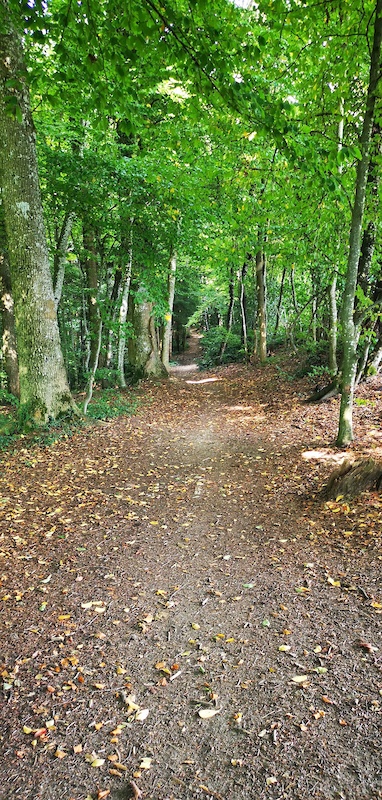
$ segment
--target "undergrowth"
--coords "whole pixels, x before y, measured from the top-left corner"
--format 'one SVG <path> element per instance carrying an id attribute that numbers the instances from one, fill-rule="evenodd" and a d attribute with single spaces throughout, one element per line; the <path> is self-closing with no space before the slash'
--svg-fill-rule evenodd
<path id="1" fill-rule="evenodd" d="M 36 426 L 31 417 L 26 417 L 25 413 L 20 415 L 17 404 L 4 406 L 0 409 L 0 451 L 10 450 L 22 441 L 23 447 L 43 446 L 47 447 L 64 438 L 69 438 L 77 432 L 93 422 L 99 420 L 108 420 L 125 415 L 134 415 L 138 406 L 138 399 L 125 391 L 116 389 L 106 389 L 95 392 L 94 397 L 88 408 L 88 412 L 86 418 L 69 414 L 40 426 Z"/>

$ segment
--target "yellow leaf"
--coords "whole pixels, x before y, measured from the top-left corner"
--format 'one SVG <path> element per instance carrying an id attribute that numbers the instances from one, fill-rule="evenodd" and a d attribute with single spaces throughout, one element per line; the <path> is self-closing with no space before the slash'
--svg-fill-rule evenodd
<path id="1" fill-rule="evenodd" d="M 25 726 L 23 727 L 23 731 L 25 734 L 29 734 L 34 733 L 34 729 L 31 728 L 27 726 Z"/>
<path id="2" fill-rule="evenodd" d="M 152 758 L 148 757 L 144 757 L 146 758 L 143 758 L 139 766 L 140 770 L 141 769 L 147 770 L 150 769 L 152 761 Z"/>
<path id="3" fill-rule="evenodd" d="M 62 759 L 66 757 L 67 755 L 67 753 L 59 749 L 57 749 L 54 754 L 55 757 L 59 759 Z"/>
<path id="4" fill-rule="evenodd" d="M 106 684 L 104 683 L 93 683 L 92 686 L 97 689 L 101 690 L 105 688 Z"/>
<path id="5" fill-rule="evenodd" d="M 370 606 L 376 609 L 382 609 L 382 603 L 380 603 L 376 601 L 372 601 Z"/>
<path id="6" fill-rule="evenodd" d="M 63 621 L 68 619 L 72 616 L 71 615 L 70 613 L 66 614 L 63 614 L 58 616 L 58 620 L 61 621 Z"/>
<path id="7" fill-rule="evenodd" d="M 91 766 L 94 767 L 101 767 L 105 763 L 105 759 L 100 758 L 96 758 L 91 762 Z"/>
<path id="8" fill-rule="evenodd" d="M 192 629 L 197 630 L 201 629 L 200 628 L 200 625 L 197 623 L 191 623 L 191 625 Z"/>
<path id="9" fill-rule="evenodd" d="M 335 580 L 329 576 L 327 579 L 327 583 L 332 586 L 335 587 L 341 587 L 341 582 L 337 580 Z"/>
<path id="10" fill-rule="evenodd" d="M 280 652 L 289 652 L 291 650 L 291 646 L 289 645 L 282 645 L 278 648 Z"/>
<path id="11" fill-rule="evenodd" d="M 77 754 L 81 753 L 83 749 L 82 744 L 78 744 L 73 746 L 73 751 L 76 755 Z"/>
<path id="12" fill-rule="evenodd" d="M 308 681 L 308 676 L 306 675 L 297 675 L 292 677 L 292 681 L 298 684 L 302 684 Z"/>

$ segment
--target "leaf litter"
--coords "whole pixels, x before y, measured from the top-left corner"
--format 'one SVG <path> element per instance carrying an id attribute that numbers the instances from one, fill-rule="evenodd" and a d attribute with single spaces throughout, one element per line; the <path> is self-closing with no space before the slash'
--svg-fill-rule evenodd
<path id="1" fill-rule="evenodd" d="M 4 455 L 0 482 L 4 500 L 0 528 L 1 604 L 4 648 L 0 670 L 2 750 L 0 773 L 5 798 L 30 799 L 38 782 L 40 800 L 117 798 L 125 781 L 133 798 L 227 797 L 266 798 L 282 794 L 288 800 L 378 797 L 382 791 L 378 750 L 381 730 L 382 678 L 379 644 L 382 603 L 380 583 L 382 501 L 372 492 L 346 504 L 341 497 L 333 504 L 320 502 L 319 491 L 331 470 L 338 401 L 313 409 L 300 403 L 305 383 L 284 384 L 272 364 L 258 372 L 253 367 L 229 366 L 210 373 L 220 380 L 196 387 L 172 377 L 166 384 L 145 386 L 147 399 L 137 417 L 117 419 L 106 428 L 97 426 L 46 449 Z M 367 447 L 379 425 L 360 407 L 356 408 L 358 448 Z M 304 460 L 303 454 L 321 448 L 322 459 Z M 25 463 L 33 455 L 33 471 Z"/>

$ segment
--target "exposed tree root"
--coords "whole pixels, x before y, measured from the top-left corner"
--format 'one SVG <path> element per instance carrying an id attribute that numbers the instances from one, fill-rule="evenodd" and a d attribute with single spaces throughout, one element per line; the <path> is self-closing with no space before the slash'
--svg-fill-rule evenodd
<path id="1" fill-rule="evenodd" d="M 323 495 L 328 499 L 332 499 L 340 495 L 347 497 L 354 497 L 364 491 L 369 490 L 379 490 L 382 484 L 382 462 L 371 458 L 359 460 L 353 463 L 349 460 L 344 461 L 341 466 L 332 473 L 330 477 L 327 485 L 323 491 Z"/>

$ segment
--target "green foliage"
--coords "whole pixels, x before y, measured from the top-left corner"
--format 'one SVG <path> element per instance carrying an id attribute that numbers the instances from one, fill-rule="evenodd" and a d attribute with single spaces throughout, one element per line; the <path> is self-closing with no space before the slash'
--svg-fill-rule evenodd
<path id="1" fill-rule="evenodd" d="M 316 380 L 329 376 L 328 369 L 328 346 L 326 341 L 323 340 L 316 343 L 312 342 L 305 350 L 300 349 L 301 362 L 295 373 L 295 377 L 300 378 L 307 377 Z"/>
<path id="2" fill-rule="evenodd" d="M 118 390 L 110 388 L 99 392 L 95 392 L 92 400 L 88 407 L 87 415 L 90 419 L 99 420 L 109 420 L 120 416 L 127 415 L 131 416 L 135 413 L 138 405 L 138 400 L 129 393 L 124 390 Z"/>
<path id="3" fill-rule="evenodd" d="M 211 329 L 203 334 L 201 341 L 202 355 L 198 362 L 201 369 L 207 369 L 222 364 L 245 361 L 246 356 L 240 335 L 232 332 L 227 332 L 224 328 L 219 326 Z M 226 347 L 223 355 L 222 350 L 225 343 Z"/>
<path id="4" fill-rule="evenodd" d="M 8 405 L 18 409 L 19 403 L 19 399 L 9 392 L 5 388 L 0 388 L 0 406 L 4 405 Z M 0 382 L 3 378 L 5 381 L 6 376 L 0 373 Z"/>

